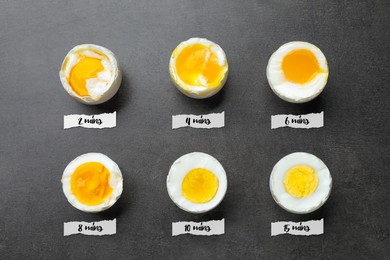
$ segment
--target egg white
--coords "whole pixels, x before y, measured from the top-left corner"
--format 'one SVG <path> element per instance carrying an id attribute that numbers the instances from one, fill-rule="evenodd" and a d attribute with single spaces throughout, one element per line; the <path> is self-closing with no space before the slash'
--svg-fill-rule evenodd
<path id="1" fill-rule="evenodd" d="M 293 41 L 283 45 L 276 51 L 272 55 L 269 60 L 266 72 L 269 84 L 274 93 L 282 99 L 292 103 L 302 103 L 310 101 L 319 95 L 323 90 L 327 82 L 329 72 L 326 57 L 319 48 L 312 44 L 307 42 Z M 321 72 L 316 75 L 311 81 L 303 84 L 294 83 L 287 80 L 282 69 L 282 61 L 287 54 L 294 50 L 299 50 L 303 49 L 311 51 L 315 56 L 318 62 Z"/>
<path id="2" fill-rule="evenodd" d="M 66 56 L 63 62 L 59 73 L 61 82 L 67 93 L 78 101 L 85 104 L 92 105 L 100 104 L 106 102 L 114 96 L 120 87 L 122 79 L 122 72 L 116 57 L 113 52 L 104 47 L 92 44 L 81 44 L 72 48 Z M 100 58 L 102 57 L 93 51 L 94 50 L 98 51 L 108 56 L 108 61 L 105 59 L 101 60 L 104 67 L 104 71 L 98 73 L 98 78 L 87 80 L 87 88 L 89 92 L 89 96 L 80 96 L 73 90 L 68 81 L 69 76 L 72 69 L 78 62 L 79 55 L 76 53 L 82 51 L 85 56 Z"/>
<path id="3" fill-rule="evenodd" d="M 191 213 L 203 213 L 211 210 L 217 206 L 223 199 L 226 193 L 227 187 L 227 179 L 225 171 L 221 164 L 213 157 L 207 154 L 199 152 L 195 152 L 186 154 L 177 159 L 172 165 L 167 177 L 167 187 L 168 193 L 173 202 L 180 208 Z M 182 193 L 182 183 L 184 178 L 191 170 L 197 168 L 203 168 L 212 172 L 218 179 L 219 184 L 217 192 L 213 198 L 208 202 L 200 204 L 191 202 L 184 197 Z"/>
<path id="4" fill-rule="evenodd" d="M 120 197 L 122 193 L 123 189 L 123 178 L 120 170 L 118 165 L 106 155 L 99 153 L 87 153 L 77 157 L 68 164 L 63 173 L 62 179 L 63 191 L 67 199 L 71 205 L 80 210 L 86 212 L 98 212 L 103 211 L 111 207 Z M 99 162 L 107 168 L 110 173 L 109 185 L 114 189 L 111 195 L 105 199 L 105 201 L 99 205 L 91 206 L 83 204 L 75 197 L 71 191 L 70 183 L 71 177 L 78 166 L 88 162 Z"/>
<path id="5" fill-rule="evenodd" d="M 296 152 L 288 155 L 279 160 L 274 167 L 270 176 L 270 191 L 276 203 L 287 211 L 298 214 L 303 214 L 312 212 L 318 209 L 326 202 L 330 195 L 332 184 L 332 178 L 329 170 L 322 160 L 312 154 L 301 152 Z M 304 198 L 297 198 L 292 196 L 285 190 L 283 181 L 286 173 L 290 168 L 302 164 L 310 165 L 317 173 L 318 177 L 318 185 L 315 191 L 310 195 Z"/>
<path id="6" fill-rule="evenodd" d="M 218 93 L 222 88 L 225 84 L 228 76 L 228 65 L 226 55 L 222 48 L 217 44 L 211 41 L 204 38 L 191 38 L 187 40 L 180 43 L 175 49 L 172 54 L 170 59 L 169 68 L 170 74 L 172 81 L 179 91 L 185 95 L 192 98 L 197 99 L 202 99 L 210 97 Z M 203 45 L 207 47 L 211 47 L 211 50 L 216 54 L 218 58 L 218 62 L 220 66 L 226 66 L 226 71 L 218 86 L 210 88 L 202 86 L 198 86 L 190 85 L 182 81 L 178 75 L 176 69 L 176 59 L 183 49 L 187 47 L 198 43 Z"/>

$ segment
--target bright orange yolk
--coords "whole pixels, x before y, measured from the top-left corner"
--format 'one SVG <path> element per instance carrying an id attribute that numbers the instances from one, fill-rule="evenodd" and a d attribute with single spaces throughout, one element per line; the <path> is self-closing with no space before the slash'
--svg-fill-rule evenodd
<path id="1" fill-rule="evenodd" d="M 224 75 L 226 68 L 218 63 L 218 58 L 216 54 L 211 50 L 211 47 L 208 47 L 202 44 L 194 44 L 184 48 L 177 57 L 176 62 L 176 70 L 178 75 L 183 82 L 189 85 L 196 86 L 211 87 L 218 86 Z"/>
<path id="2" fill-rule="evenodd" d="M 206 169 L 202 168 L 195 168 L 190 171 L 184 178 L 182 184 L 182 193 L 185 198 L 194 203 L 205 203 L 209 201 L 214 197 L 217 192 L 219 184 L 218 179 L 212 172 Z"/>
<path id="3" fill-rule="evenodd" d="M 311 51 L 303 49 L 298 50 L 294 50 L 287 54 L 284 58 L 282 62 L 282 69 L 287 80 L 294 83 L 302 84 L 306 83 L 310 81 L 319 73 L 320 69 L 319 64 L 315 56 Z"/>
<path id="4" fill-rule="evenodd" d="M 72 69 L 68 80 L 73 90 L 80 96 L 89 96 L 88 90 L 86 87 L 86 80 L 97 77 L 98 73 L 104 70 L 104 67 L 100 59 L 90 57 L 82 56 L 79 61 Z"/>
<path id="5" fill-rule="evenodd" d="M 75 196 L 80 203 L 90 206 L 98 205 L 104 202 L 104 200 L 112 194 L 113 190 L 109 184 L 110 177 L 110 173 L 106 167 L 102 164 L 98 162 L 90 162 L 79 165 L 74 172 L 71 177 L 71 181 L 70 185 L 72 194 Z"/>

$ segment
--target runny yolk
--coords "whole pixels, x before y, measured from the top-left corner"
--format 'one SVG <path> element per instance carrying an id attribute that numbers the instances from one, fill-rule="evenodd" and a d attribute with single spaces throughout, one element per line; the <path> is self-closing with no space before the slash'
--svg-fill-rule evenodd
<path id="1" fill-rule="evenodd" d="M 217 177 L 210 171 L 206 169 L 202 168 L 196 168 L 189 171 L 184 178 L 182 184 L 182 193 L 185 198 L 194 203 L 205 203 L 209 201 L 214 197 L 217 192 L 219 186 L 219 182 Z"/>
<path id="2" fill-rule="evenodd" d="M 218 86 L 224 75 L 226 68 L 225 66 L 221 66 L 218 62 L 218 57 L 211 49 L 211 47 L 208 47 L 202 44 L 194 44 L 184 48 L 177 57 L 176 62 L 176 70 L 179 77 L 183 82 L 189 85 L 195 86 L 212 87 Z"/>
<path id="3" fill-rule="evenodd" d="M 298 165 L 293 167 L 288 170 L 284 177 L 284 187 L 287 192 L 292 196 L 298 198 L 304 198 L 311 195 L 316 189 L 318 185 L 318 176 L 316 171 L 311 167 L 307 165 Z"/>
<path id="4" fill-rule="evenodd" d="M 73 90 L 80 96 L 89 96 L 88 90 L 86 86 L 86 80 L 97 77 L 98 73 L 104 70 L 104 67 L 100 59 L 85 56 L 81 56 L 81 57 L 77 64 L 72 68 L 69 78 L 69 82 Z"/>
<path id="5" fill-rule="evenodd" d="M 319 73 L 320 69 L 319 64 L 315 56 L 311 51 L 303 49 L 298 50 L 294 50 L 288 53 L 284 58 L 282 62 L 282 69 L 287 80 L 294 83 L 302 84 L 306 83 L 310 81 Z"/>
<path id="6" fill-rule="evenodd" d="M 71 182 L 70 184 L 72 193 L 77 199 L 80 203 L 90 206 L 93 206 L 101 204 L 108 197 L 112 194 L 113 190 L 109 183 L 110 177 L 110 173 L 108 169 L 102 164 L 98 162 L 87 162 L 77 167 L 71 177 Z"/>

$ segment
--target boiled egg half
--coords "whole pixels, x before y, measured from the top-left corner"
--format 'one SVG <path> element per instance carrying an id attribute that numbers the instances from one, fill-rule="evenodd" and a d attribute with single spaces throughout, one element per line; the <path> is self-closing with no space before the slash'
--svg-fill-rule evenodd
<path id="1" fill-rule="evenodd" d="M 78 45 L 71 49 L 63 61 L 61 69 L 59 73 L 61 82 L 67 93 L 79 102 L 92 105 L 96 104 L 100 104 L 107 101 L 115 95 L 119 88 L 122 80 L 122 75 L 120 67 L 116 57 L 110 50 L 101 46 L 90 44 L 81 44 L 83 45 Z"/>
<path id="2" fill-rule="evenodd" d="M 268 63 L 267 70 L 267 78 L 270 86 L 274 93 L 282 99 L 289 102 L 296 103 L 302 103 L 310 101 L 319 95 L 323 90 L 327 82 L 328 76 L 328 66 L 326 58 L 320 49 L 311 43 L 305 42 L 295 41 L 284 44 L 276 51 L 272 55 Z"/>
<path id="3" fill-rule="evenodd" d="M 332 179 L 328 168 L 321 159 L 311 154 L 302 152 L 297 152 L 288 155 L 279 160 L 274 167 L 270 176 L 270 190 L 273 197 L 277 204 L 286 210 L 293 213 L 301 214 L 313 212 L 324 204 L 330 195 L 332 184 Z"/>
<path id="4" fill-rule="evenodd" d="M 221 90 L 227 80 L 228 72 L 228 65 L 225 53 L 219 45 L 213 42 L 203 38 L 192 38 L 182 42 L 174 49 L 170 59 L 169 68 L 171 78 L 178 90 L 189 97 L 200 99 L 206 98 L 214 95 Z"/>
<path id="5" fill-rule="evenodd" d="M 167 187 L 168 193 L 173 202 L 180 208 L 188 212 L 195 213 L 204 213 L 216 207 L 222 200 L 226 194 L 227 186 L 227 179 L 225 171 L 221 164 L 213 157 L 207 154 L 199 152 L 194 152 L 182 156 L 175 161 L 171 167 L 167 177 Z"/>
<path id="6" fill-rule="evenodd" d="M 118 166 L 115 162 L 105 155 L 100 153 L 86 153 L 76 158 L 68 164 L 63 173 L 62 179 L 63 191 L 67 199 L 71 205 L 80 210 L 86 212 L 98 212 L 103 211 L 111 207 L 121 196 L 123 188 L 123 180 L 121 172 Z"/>

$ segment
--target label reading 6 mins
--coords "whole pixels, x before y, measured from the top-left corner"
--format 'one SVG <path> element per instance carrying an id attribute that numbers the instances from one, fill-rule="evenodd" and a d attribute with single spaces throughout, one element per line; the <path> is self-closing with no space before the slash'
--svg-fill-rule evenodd
<path id="1" fill-rule="evenodd" d="M 324 112 L 320 112 L 322 113 L 314 113 L 303 115 L 299 115 L 283 114 L 271 116 L 271 129 L 281 128 L 282 127 L 299 128 L 303 128 L 307 129 L 312 128 L 319 128 L 324 126 Z"/>

